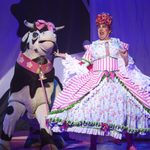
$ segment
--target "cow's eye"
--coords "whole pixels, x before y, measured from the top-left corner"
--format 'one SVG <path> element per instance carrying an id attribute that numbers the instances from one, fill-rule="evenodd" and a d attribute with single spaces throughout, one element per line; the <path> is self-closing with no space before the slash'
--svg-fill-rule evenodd
<path id="1" fill-rule="evenodd" d="M 33 32 L 33 37 L 34 39 L 37 38 L 39 34 L 37 32 Z"/>

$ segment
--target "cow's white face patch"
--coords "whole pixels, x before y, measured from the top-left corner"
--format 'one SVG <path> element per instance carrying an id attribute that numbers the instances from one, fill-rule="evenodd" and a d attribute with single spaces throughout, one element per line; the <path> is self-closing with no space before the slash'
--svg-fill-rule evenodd
<path id="1" fill-rule="evenodd" d="M 26 39 L 26 44 L 28 45 L 28 49 L 25 51 L 28 51 L 28 53 L 32 54 L 32 58 L 34 54 L 40 56 L 44 56 L 48 54 L 49 53 L 51 53 L 54 47 L 54 45 L 56 42 L 56 35 L 52 30 L 50 31 L 45 31 L 41 32 L 37 30 L 33 32 L 30 32 L 30 31 L 22 38 L 24 42 Z"/>

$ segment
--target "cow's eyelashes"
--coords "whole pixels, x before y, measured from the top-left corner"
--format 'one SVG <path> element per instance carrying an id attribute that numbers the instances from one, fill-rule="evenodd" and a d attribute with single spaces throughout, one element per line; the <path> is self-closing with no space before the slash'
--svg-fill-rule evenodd
<path id="1" fill-rule="evenodd" d="M 38 49 L 34 49 L 35 52 L 38 53 Z"/>
<path id="2" fill-rule="evenodd" d="M 45 40 L 41 40 L 43 41 L 39 41 L 39 43 L 43 43 L 47 41 Z"/>

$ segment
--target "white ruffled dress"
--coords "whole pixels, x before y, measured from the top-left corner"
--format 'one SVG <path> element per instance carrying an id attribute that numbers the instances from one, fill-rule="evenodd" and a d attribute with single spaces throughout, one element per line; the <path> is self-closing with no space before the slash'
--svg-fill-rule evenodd
<path id="1" fill-rule="evenodd" d="M 65 83 L 62 91 L 55 100 L 52 110 L 47 118 L 47 125 L 55 132 L 63 132 L 61 131 L 98 135 L 102 135 L 111 136 L 116 138 L 121 139 L 123 131 L 126 131 L 130 133 L 141 133 L 150 132 L 150 127 L 149 129 L 148 123 L 150 116 L 150 88 L 149 86 L 150 82 L 150 78 L 141 73 L 136 67 L 131 57 L 129 57 L 129 64 L 126 68 L 122 58 L 119 51 L 124 51 L 128 50 L 128 45 L 115 38 L 111 38 L 110 40 L 104 41 L 99 40 L 95 41 L 91 44 L 86 46 L 86 51 L 82 59 L 83 64 L 79 63 L 79 61 L 74 58 L 67 56 L 63 63 L 65 66 Z M 106 42 L 109 47 L 109 55 L 106 56 Z M 88 70 L 85 66 L 90 65 L 93 66 Z M 71 74 L 73 76 L 68 79 Z"/>

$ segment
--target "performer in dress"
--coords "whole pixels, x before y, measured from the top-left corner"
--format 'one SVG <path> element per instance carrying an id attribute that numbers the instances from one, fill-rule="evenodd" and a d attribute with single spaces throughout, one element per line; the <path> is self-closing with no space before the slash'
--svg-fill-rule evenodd
<path id="1" fill-rule="evenodd" d="M 132 138 L 132 134 L 138 133 L 141 134 L 148 132 L 150 132 L 150 128 L 148 126 L 148 121 L 150 117 L 150 95 L 147 89 L 148 85 L 144 85 L 145 82 L 138 82 L 139 84 L 136 83 L 137 80 L 130 78 L 127 67 L 128 65 L 128 44 L 124 43 L 117 38 L 110 37 L 111 30 L 112 18 L 108 13 L 97 14 L 96 23 L 98 31 L 99 40 L 94 41 L 90 44 L 85 46 L 86 51 L 80 62 L 70 56 L 71 55 L 60 53 L 55 53 L 55 55 L 64 58 L 63 63 L 65 66 L 65 77 L 66 77 L 64 86 L 62 91 L 55 100 L 52 110 L 47 118 L 48 125 L 52 130 L 56 132 L 60 132 L 64 131 L 88 134 L 92 135 L 91 141 L 91 145 L 90 149 L 96 149 L 96 137 L 99 135 L 107 136 L 111 136 L 117 139 L 121 139 L 123 134 L 125 133 L 127 140 L 127 150 L 135 150 L 136 148 L 133 144 Z M 77 74 L 73 74 L 73 70 L 77 72 Z M 69 74 L 73 75 L 68 79 Z M 140 77 L 145 79 L 144 75 Z M 76 63 L 76 66 L 72 65 Z"/>

